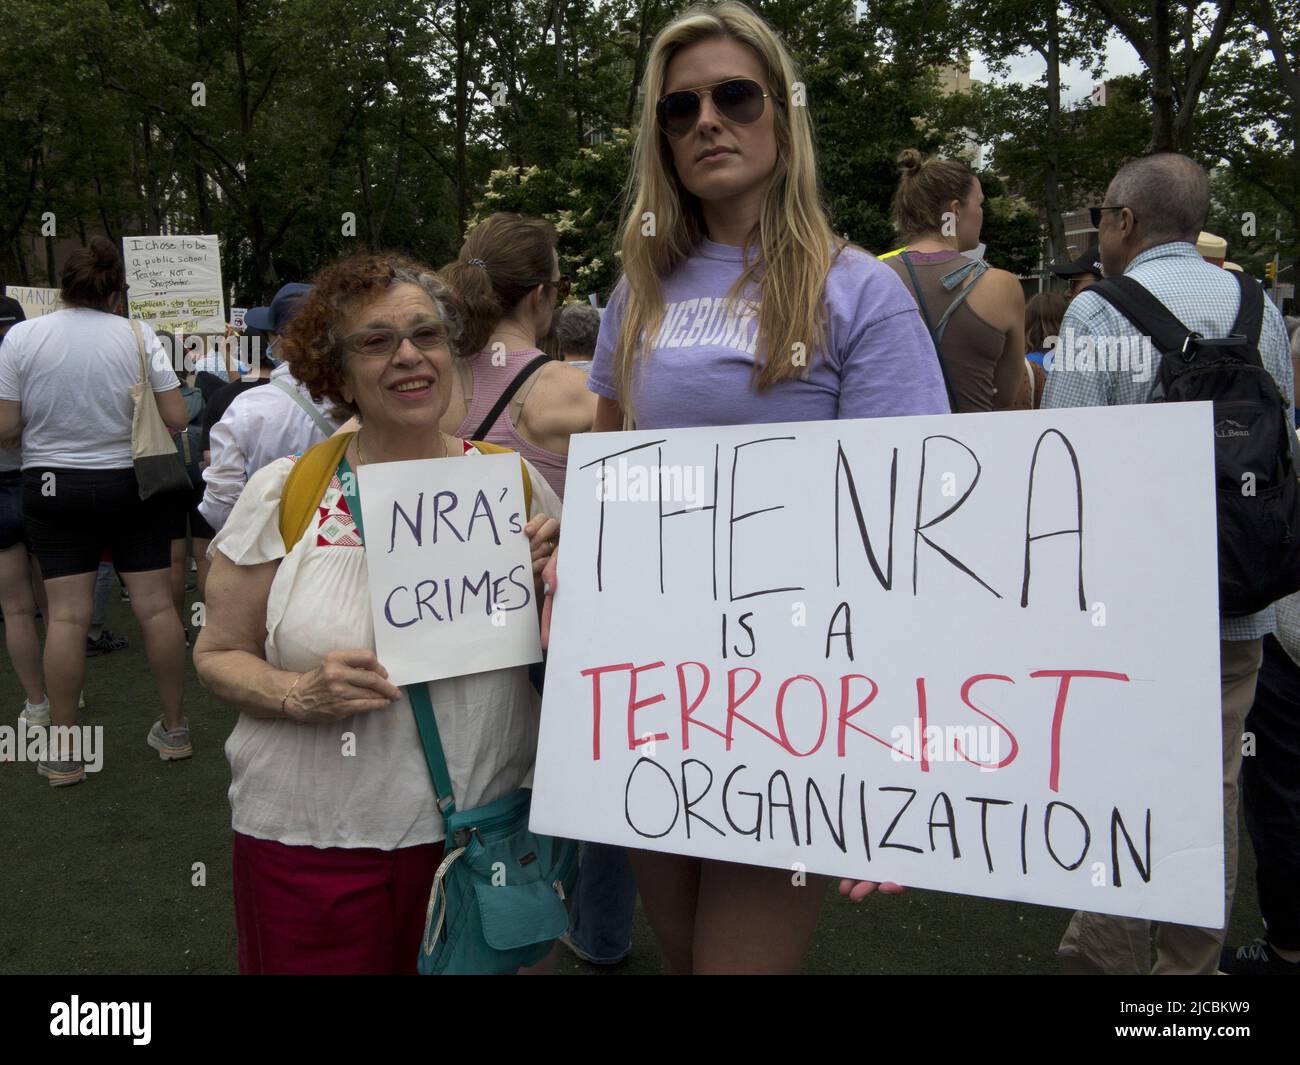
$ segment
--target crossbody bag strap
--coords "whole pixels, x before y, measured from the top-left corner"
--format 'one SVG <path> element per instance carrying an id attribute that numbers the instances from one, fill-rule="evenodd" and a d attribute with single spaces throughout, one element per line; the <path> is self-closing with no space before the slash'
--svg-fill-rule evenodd
<path id="1" fill-rule="evenodd" d="M 412 707 L 439 809 L 445 819 L 456 812 L 450 775 L 441 742 L 427 682 L 404 685 Z M 337 469 L 346 500 L 364 549 L 365 537 L 361 506 L 359 500 L 358 478 L 354 475 L 345 456 L 340 461 Z"/>
<path id="2" fill-rule="evenodd" d="M 950 404 L 950 410 L 955 413 L 957 409 L 956 395 L 939 347 L 939 341 L 924 297 L 916 274 L 908 256 L 907 249 L 903 249 L 898 257 L 905 267 L 911 280 L 916 300 L 925 324 L 934 345 L 936 356 Z"/>
<path id="3" fill-rule="evenodd" d="M 294 400 L 303 411 L 307 413 L 319 430 L 328 438 L 334 433 L 334 428 L 306 398 L 297 387 L 291 384 L 283 378 L 276 378 L 269 382 Z"/>
<path id="4" fill-rule="evenodd" d="M 430 696 L 428 682 L 404 686 L 411 702 L 426 761 L 430 774 L 440 812 L 447 818 L 456 812 L 451 780 L 440 738 Z"/>
<path id="5" fill-rule="evenodd" d="M 474 440 L 480 440 L 485 438 L 517 391 L 532 374 L 544 364 L 552 360 L 549 355 L 542 354 L 527 363 L 502 393 L 470 438 Z"/>

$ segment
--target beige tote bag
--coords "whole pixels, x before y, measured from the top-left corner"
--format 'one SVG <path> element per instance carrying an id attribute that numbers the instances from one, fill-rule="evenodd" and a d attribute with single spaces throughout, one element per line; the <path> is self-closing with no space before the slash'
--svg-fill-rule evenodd
<path id="1" fill-rule="evenodd" d="M 163 492 L 189 490 L 191 485 L 188 473 L 179 455 L 174 441 L 162 417 L 150 382 L 143 337 L 138 321 L 132 320 L 130 324 L 135 337 L 141 368 L 141 381 L 130 387 L 129 393 L 133 402 L 133 415 L 131 436 L 133 461 L 141 501 Z"/>

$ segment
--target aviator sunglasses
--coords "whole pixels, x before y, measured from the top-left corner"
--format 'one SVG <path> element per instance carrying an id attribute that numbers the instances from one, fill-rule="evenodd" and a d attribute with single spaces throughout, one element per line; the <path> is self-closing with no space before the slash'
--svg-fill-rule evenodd
<path id="1" fill-rule="evenodd" d="M 714 106 L 726 120 L 741 124 L 751 124 L 763 114 L 765 100 L 769 96 L 755 80 L 739 78 L 699 87 L 666 94 L 658 101 L 657 114 L 660 126 L 668 136 L 677 139 L 687 134 L 697 121 L 705 94 L 711 96 Z"/>

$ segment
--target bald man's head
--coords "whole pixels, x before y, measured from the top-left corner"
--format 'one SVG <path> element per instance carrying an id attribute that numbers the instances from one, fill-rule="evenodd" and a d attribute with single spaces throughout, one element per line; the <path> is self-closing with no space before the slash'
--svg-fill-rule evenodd
<path id="1" fill-rule="evenodd" d="M 1191 158 L 1172 152 L 1161 152 L 1139 158 L 1123 165 L 1109 186 L 1106 203 L 1129 207 L 1142 238 L 1148 244 L 1176 241 L 1185 241 L 1195 244 L 1207 217 L 1209 205 L 1209 185 L 1207 172 Z"/>

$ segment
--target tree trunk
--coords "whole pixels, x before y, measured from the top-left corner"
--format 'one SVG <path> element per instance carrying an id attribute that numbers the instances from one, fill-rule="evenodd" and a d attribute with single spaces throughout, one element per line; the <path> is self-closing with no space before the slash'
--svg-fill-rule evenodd
<path id="1" fill-rule="evenodd" d="M 466 54 L 467 48 L 464 5 L 468 0 L 455 0 L 454 18 L 456 59 L 455 64 L 456 93 L 455 110 L 455 172 L 458 230 L 462 241 L 466 232 L 468 216 L 467 163 L 467 134 L 468 116 Z"/>
<path id="2" fill-rule="evenodd" d="M 358 157 L 359 177 L 362 206 L 365 214 L 364 229 L 370 248 L 375 249 L 379 247 L 376 229 L 374 208 L 367 154 L 367 146 L 363 127 L 358 133 Z"/>
<path id="3" fill-rule="evenodd" d="M 649 44 L 649 30 L 654 15 L 657 9 L 657 0 L 641 0 L 637 50 L 635 54 L 633 73 L 625 110 L 624 127 L 631 130 L 636 113 L 638 91 L 644 72 Z"/>
<path id="4" fill-rule="evenodd" d="M 144 213 L 147 233 L 158 234 L 162 233 L 163 223 L 153 149 L 153 140 L 147 115 L 141 123 L 143 155 L 143 173 Z"/>
<path id="5" fill-rule="evenodd" d="M 1065 238 L 1059 200 L 1060 110 L 1060 73 L 1059 32 L 1057 0 L 1048 0 L 1047 131 L 1044 182 L 1044 205 L 1048 230 L 1049 256 L 1052 262 L 1065 253 Z"/>
<path id="6" fill-rule="evenodd" d="M 196 220 L 199 232 L 205 234 L 212 231 L 210 207 L 205 175 L 200 167 L 196 163 L 193 167 L 193 177 L 195 192 Z"/>
<path id="7" fill-rule="evenodd" d="M 20 282 L 23 286 L 31 286 L 31 276 L 21 236 L 13 241 L 14 256 L 18 267 Z"/>
<path id="8" fill-rule="evenodd" d="M 1150 49 L 1146 58 L 1152 79 L 1152 134 L 1149 151 L 1173 150 L 1175 146 L 1174 133 L 1174 117 L 1175 105 L 1172 84 L 1171 59 L 1169 41 L 1170 24 L 1168 0 L 1152 0 L 1152 11 Z"/>

